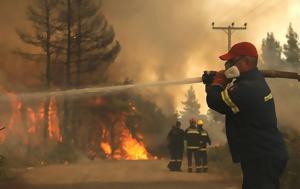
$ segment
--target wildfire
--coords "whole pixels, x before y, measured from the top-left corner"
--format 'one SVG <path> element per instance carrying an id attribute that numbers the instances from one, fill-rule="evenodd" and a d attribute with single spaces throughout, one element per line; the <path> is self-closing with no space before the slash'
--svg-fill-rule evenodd
<path id="1" fill-rule="evenodd" d="M 133 136 L 130 131 L 127 127 L 125 121 L 125 116 L 126 115 L 122 114 L 119 119 L 116 125 L 115 134 L 118 136 L 118 141 L 117 148 L 113 150 L 111 146 L 110 139 L 109 140 L 110 135 L 109 131 L 105 128 L 103 129 L 102 134 L 102 140 L 103 140 L 100 144 L 101 148 L 108 158 L 110 158 L 118 160 L 122 159 L 129 160 L 142 160 L 155 159 L 147 150 L 143 142 L 134 137 Z M 139 138 L 143 138 L 141 134 L 138 134 Z"/>
<path id="2" fill-rule="evenodd" d="M 11 135 L 15 136 L 25 144 L 28 145 L 33 143 L 37 145 L 41 142 L 42 138 L 42 131 L 44 127 L 44 120 L 45 116 L 44 109 L 44 104 L 42 101 L 37 108 L 33 106 L 29 106 L 22 103 L 14 93 L 5 93 L 9 100 L 12 112 L 9 120 L 7 126 L 7 132 L 0 132 L 0 141 L 1 143 L 5 142 L 6 138 Z M 51 98 L 49 106 L 48 115 L 48 137 L 55 140 L 59 141 L 63 140 L 60 133 L 58 116 L 56 104 L 56 100 L 53 98 Z"/>
<path id="3" fill-rule="evenodd" d="M 48 135 L 50 139 L 56 139 L 54 140 L 62 142 L 62 137 L 60 133 L 59 122 L 59 120 L 57 112 L 57 105 L 55 98 L 51 98 L 49 106 L 48 119 L 49 123 L 48 128 Z"/>
<path id="4" fill-rule="evenodd" d="M 36 115 L 32 108 L 27 108 L 28 118 L 29 118 L 28 122 L 29 120 L 29 125 L 30 125 L 28 130 L 28 134 L 29 133 L 33 134 L 37 132 L 37 128 L 36 121 L 37 123 Z"/>
<path id="5" fill-rule="evenodd" d="M 106 155 L 111 155 L 112 151 L 110 144 L 107 142 L 102 142 L 100 145 Z"/>
<path id="6" fill-rule="evenodd" d="M 9 93 L 5 92 L 10 102 L 11 110 L 9 118 L 4 125 L 8 127 L 4 132 L 0 132 L 0 143 L 6 142 L 6 140 L 11 138 L 14 143 L 19 144 L 28 145 L 30 148 L 39 146 L 44 140 L 44 136 L 48 134 L 48 137 L 51 141 L 62 142 L 63 137 L 59 126 L 60 122 L 58 114 L 57 100 L 54 98 L 50 98 L 48 110 L 48 115 L 45 114 L 45 102 L 30 104 L 23 102 L 13 93 Z M 137 113 L 137 109 L 132 101 L 128 105 L 129 108 L 127 112 L 118 113 L 114 112 L 107 116 L 108 119 L 103 120 L 99 119 L 99 125 L 100 133 L 95 139 L 90 150 L 90 153 L 93 158 L 97 158 L 97 149 L 102 151 L 108 159 L 125 160 L 138 160 L 157 159 L 148 152 L 143 140 L 143 136 L 139 130 L 139 125 L 135 124 L 132 132 L 126 124 L 127 116 L 133 116 Z M 99 97 L 94 101 L 96 106 L 102 106 L 109 102 Z M 47 130 L 45 130 L 45 118 L 48 118 L 48 125 Z M 20 145 L 20 149 L 24 149 L 24 146 Z M 99 145 L 98 141 L 99 137 L 101 141 Z"/>

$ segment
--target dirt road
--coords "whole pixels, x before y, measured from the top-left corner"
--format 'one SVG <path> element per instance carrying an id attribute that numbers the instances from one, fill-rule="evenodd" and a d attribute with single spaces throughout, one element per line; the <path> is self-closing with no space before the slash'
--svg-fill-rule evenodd
<path id="1" fill-rule="evenodd" d="M 178 189 L 182 188 L 189 189 L 235 189 L 239 188 L 237 183 L 230 182 L 222 177 L 212 173 L 205 174 L 181 172 L 169 172 L 166 168 L 167 161 L 162 160 L 150 161 L 122 161 L 101 160 L 68 165 L 52 165 L 32 168 L 28 168 L 22 175 L 23 182 L 18 184 L 14 183 L 6 186 L 2 189 L 128 189 Z"/>

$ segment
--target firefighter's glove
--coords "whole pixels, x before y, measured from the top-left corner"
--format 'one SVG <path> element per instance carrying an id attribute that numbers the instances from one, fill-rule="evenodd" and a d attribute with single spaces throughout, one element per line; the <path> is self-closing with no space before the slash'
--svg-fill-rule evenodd
<path id="1" fill-rule="evenodd" d="M 215 71 L 204 71 L 203 75 L 202 76 L 202 80 L 205 85 L 209 85 L 212 84 L 212 83 L 214 79 L 214 76 L 215 78 L 217 72 Z"/>
<path id="2" fill-rule="evenodd" d="M 225 73 L 224 75 L 224 70 L 217 72 L 212 82 L 212 86 L 222 86 L 220 87 L 224 88 L 226 87 L 229 82 L 230 84 L 230 80 L 226 78 Z"/>

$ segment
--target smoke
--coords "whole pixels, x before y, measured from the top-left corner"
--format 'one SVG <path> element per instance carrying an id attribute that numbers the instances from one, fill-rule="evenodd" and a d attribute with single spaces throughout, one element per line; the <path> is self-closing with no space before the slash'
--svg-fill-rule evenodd
<path id="1" fill-rule="evenodd" d="M 247 21 L 249 28 L 245 31 L 238 31 L 233 34 L 232 42 L 251 41 L 260 49 L 261 40 L 268 32 L 273 31 L 275 35 L 283 43 L 285 39 L 285 35 L 289 22 L 293 22 L 296 31 L 300 29 L 300 25 L 297 21 L 300 15 L 296 10 L 300 5 L 296 0 L 280 1 L 281 0 L 271 1 L 258 0 L 247 2 L 237 0 L 224 2 L 220 0 L 210 1 L 188 0 L 184 1 L 176 0 L 125 0 L 102 0 L 102 8 L 108 21 L 113 27 L 116 33 L 116 37 L 122 45 L 122 50 L 116 62 L 112 65 L 110 70 L 111 80 L 121 81 L 128 76 L 136 82 L 179 79 L 189 77 L 199 76 L 205 70 L 217 70 L 223 68 L 222 63 L 218 60 L 218 56 L 226 51 L 227 47 L 226 34 L 219 30 L 211 30 L 211 23 L 215 22 L 218 26 L 226 26 L 234 21 L 237 27 Z M 1 36 L 0 42 L 1 48 L 11 50 L 22 45 L 15 32 L 15 28 L 29 29 L 31 24 L 26 21 L 26 9 L 30 0 L 19 1 L 15 0 L 1 0 L 0 14 Z M 173 112 L 174 108 L 181 109 L 181 105 L 186 89 L 190 86 L 184 86 L 161 89 L 153 89 L 142 92 L 156 102 L 167 112 Z M 202 108 L 201 113 L 206 112 L 205 94 L 202 84 L 195 86 Z M 18 10 L 12 14 L 10 10 Z"/>
<path id="2" fill-rule="evenodd" d="M 288 127 L 300 131 L 299 116 L 299 111 L 300 103 L 299 99 L 300 93 L 300 86 L 299 82 L 295 81 L 282 80 L 278 79 L 278 80 L 267 81 L 270 85 L 272 91 L 272 95 L 274 96 L 276 106 L 277 116 L 278 122 L 280 127 Z"/>
<path id="3" fill-rule="evenodd" d="M 162 80 L 171 80 L 199 76 L 205 70 L 218 70 L 223 68 L 222 62 L 217 58 L 227 50 L 227 37 L 225 33 L 219 30 L 211 30 L 211 23 L 215 22 L 217 26 L 226 26 L 233 22 L 238 26 L 248 23 L 248 29 L 244 31 L 238 31 L 233 34 L 232 43 L 243 41 L 252 41 L 260 51 L 261 40 L 265 37 L 267 32 L 274 32 L 276 38 L 283 44 L 288 25 L 291 21 L 296 31 L 300 33 L 299 15 L 299 3 L 295 0 L 282 1 L 278 0 L 273 1 L 257 0 L 247 2 L 239 0 L 227 1 L 217 0 L 213 1 L 205 0 L 126 0 L 103 0 L 102 7 L 109 24 L 112 24 L 115 31 L 117 40 L 121 42 L 122 50 L 116 61 L 109 70 L 112 81 L 122 81 L 127 77 L 133 79 L 135 83 Z M 25 29 L 29 27 L 25 17 L 26 6 L 30 0 L 2 0 L 0 8 L 0 23 L 1 27 L 0 34 L 0 51 L 5 50 L 1 55 L 6 54 L 6 60 L 1 62 L 1 69 L 4 64 L 5 68 L 0 75 L 0 80 L 6 83 L 12 83 L 22 85 L 22 78 L 26 78 L 29 83 L 33 83 L 37 80 L 30 74 L 29 66 L 18 66 L 21 61 L 9 54 L 10 50 L 22 45 L 14 31 L 17 26 Z M 297 113 L 299 109 L 299 84 L 294 82 L 273 80 L 269 82 L 275 98 L 279 123 L 283 125 L 293 125 L 297 128 Z M 165 112 L 170 113 L 176 109 L 180 110 L 184 95 L 189 86 L 183 86 L 142 90 L 144 96 L 156 102 Z M 203 84 L 194 85 L 201 105 L 201 114 L 205 114 L 207 109 Z"/>
<path id="4" fill-rule="evenodd" d="M 200 76 L 203 70 L 216 70 L 224 68 L 222 63 L 216 58 L 227 50 L 227 36 L 223 31 L 211 29 L 211 22 L 215 22 L 217 26 L 226 26 L 234 22 L 236 26 L 242 26 L 246 21 L 248 25 L 247 30 L 234 32 L 232 39 L 233 44 L 240 41 L 249 41 L 255 44 L 260 53 L 261 49 L 261 42 L 268 32 L 273 32 L 275 36 L 282 44 L 286 42 L 285 36 L 289 23 L 292 22 L 296 31 L 300 32 L 300 26 L 297 21 L 300 16 L 295 7 L 299 7 L 300 3 L 294 0 L 284 1 L 270 1 L 258 0 L 246 2 L 238 0 L 232 1 L 208 1 L 188 0 L 184 1 L 176 0 L 125 0 L 103 0 L 103 9 L 109 21 L 115 29 L 117 38 L 122 43 L 122 50 L 116 62 L 111 68 L 111 74 L 114 79 L 120 80 L 126 76 L 130 77 L 136 82 L 142 82 L 158 80 L 169 80 L 187 77 Z M 299 85 L 293 81 L 279 80 L 268 80 L 276 102 L 278 121 L 280 125 L 293 125 L 297 128 L 297 110 L 299 110 Z M 184 99 L 184 94 L 189 86 L 162 88 L 144 91 L 145 96 L 159 104 L 166 111 L 173 111 L 173 108 L 182 109 L 181 103 Z M 207 107 L 205 100 L 205 94 L 203 85 L 194 85 L 201 105 L 201 114 L 206 113 Z"/>
<path id="5" fill-rule="evenodd" d="M 103 0 L 103 9 L 108 20 L 113 26 L 115 30 L 117 38 L 122 43 L 122 50 L 115 64 L 111 67 L 110 72 L 113 79 L 120 80 L 127 76 L 131 78 L 136 82 L 141 82 L 159 80 L 169 80 L 197 76 L 201 75 L 204 70 L 216 70 L 224 68 L 222 64 L 217 58 L 227 50 L 227 35 L 223 32 L 219 30 L 211 30 L 211 23 L 216 21 L 216 26 L 226 26 L 235 21 L 236 26 L 242 26 L 246 21 L 248 24 L 248 29 L 244 31 L 240 31 L 234 32 L 232 40 L 233 44 L 240 41 L 252 41 L 260 51 L 261 41 L 267 32 L 273 31 L 280 41 L 284 40 L 285 35 L 289 22 L 296 20 L 295 13 L 291 12 L 291 7 L 296 5 L 295 1 L 291 0 L 287 3 L 282 1 L 265 1 L 259 0 L 242 3 L 238 0 L 228 2 L 220 1 L 207 1 L 189 0 L 185 1 L 175 0 L 146 0 L 142 1 L 136 0 Z M 172 111 L 172 107 L 182 109 L 181 101 L 183 100 L 185 92 L 189 86 L 183 86 L 174 88 L 156 89 L 147 90 L 146 94 L 161 106 L 166 111 Z M 200 84 L 195 86 L 202 108 L 201 113 L 206 112 L 207 108 L 203 86 Z M 299 28 L 299 24 L 294 27 Z"/>

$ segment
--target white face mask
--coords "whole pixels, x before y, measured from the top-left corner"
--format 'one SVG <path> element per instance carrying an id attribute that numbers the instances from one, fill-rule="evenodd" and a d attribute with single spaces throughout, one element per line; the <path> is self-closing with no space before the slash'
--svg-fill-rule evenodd
<path id="1" fill-rule="evenodd" d="M 239 77 L 240 76 L 240 72 L 238 68 L 235 66 L 231 66 L 231 67 L 226 70 L 225 69 L 224 75 L 225 73 L 226 78 L 230 79 Z"/>

